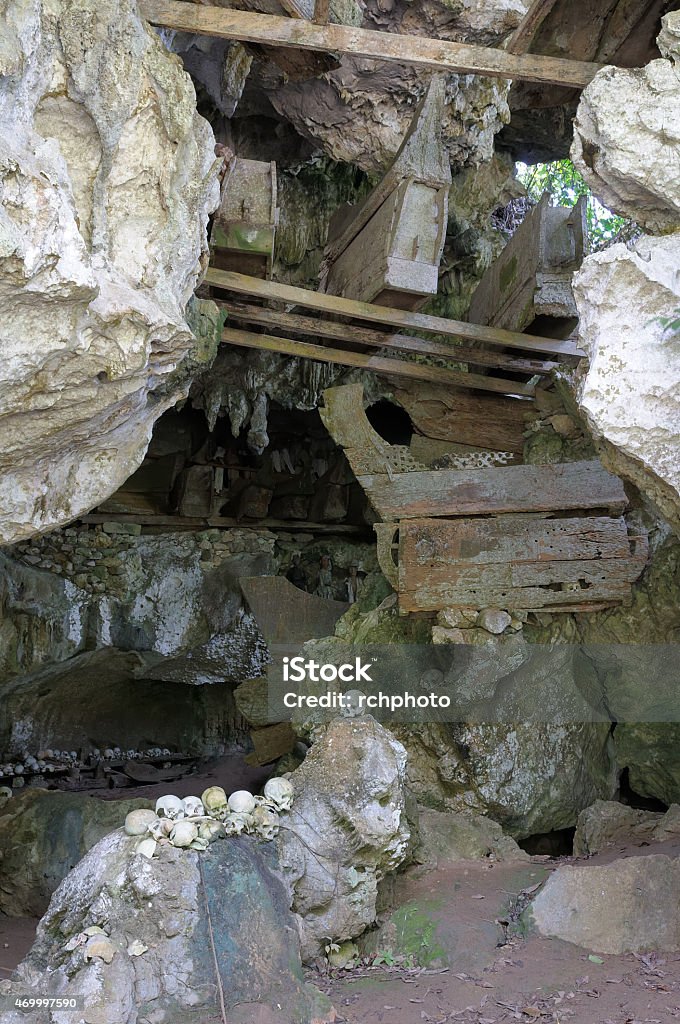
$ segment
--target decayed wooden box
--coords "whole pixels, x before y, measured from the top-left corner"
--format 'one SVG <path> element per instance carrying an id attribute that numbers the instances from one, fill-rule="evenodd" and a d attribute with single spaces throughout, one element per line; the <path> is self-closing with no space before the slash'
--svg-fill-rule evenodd
<path id="1" fill-rule="evenodd" d="M 471 323 L 486 324 L 513 330 L 525 330 L 541 316 L 564 321 L 565 335 L 576 326 L 577 313 L 571 284 L 573 273 L 581 266 L 587 246 L 586 210 L 587 202 L 584 197 L 572 208 L 552 207 L 547 194 L 528 215 L 497 258 L 486 271 L 472 297 L 468 318 Z"/>
<path id="2" fill-rule="evenodd" d="M 320 410 L 324 424 L 341 447 L 380 522 L 375 524 L 379 566 L 398 594 L 400 613 L 432 612 L 451 607 L 565 611 L 594 610 L 630 600 L 632 584 L 643 571 L 648 555 L 646 535 L 630 537 L 622 514 L 628 503 L 621 479 L 607 472 L 598 460 L 546 465 L 510 465 L 471 469 L 424 469 L 406 448 L 390 445 L 374 431 L 363 410 L 361 386 L 352 385 L 324 391 L 325 407 Z"/>
<path id="3" fill-rule="evenodd" d="M 211 236 L 211 264 L 218 269 L 229 270 L 264 279 L 271 278 L 278 213 L 277 202 L 277 172 L 275 163 L 234 158 L 223 179 L 220 206 L 214 218 Z"/>
<path id="4" fill-rule="evenodd" d="M 441 120 L 445 102 L 445 78 L 435 75 L 393 164 L 381 182 L 358 207 L 346 210 L 333 221 L 325 257 L 326 271 L 322 278 L 322 289 L 329 293 L 404 309 L 415 309 L 437 291 L 439 266 L 445 242 L 451 174 L 448 154 L 441 140 Z"/>

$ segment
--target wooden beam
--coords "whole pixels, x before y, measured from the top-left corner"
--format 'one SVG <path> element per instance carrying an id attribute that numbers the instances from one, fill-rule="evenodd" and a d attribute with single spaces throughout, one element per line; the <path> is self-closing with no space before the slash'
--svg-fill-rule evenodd
<path id="1" fill-rule="evenodd" d="M 315 4 L 313 18 L 313 23 L 320 25 L 328 25 L 330 18 L 330 0 L 315 0 Z"/>
<path id="2" fill-rule="evenodd" d="M 148 513 L 110 513 L 92 513 L 78 517 L 77 521 L 85 524 L 92 525 L 114 522 L 167 529 L 203 531 L 207 528 L 224 529 L 288 531 L 330 534 L 348 534 L 370 536 L 371 527 L 351 524 L 316 523 L 305 520 L 283 520 L 266 518 L 255 522 L 246 522 L 234 518 L 208 515 L 199 517 Z"/>
<path id="3" fill-rule="evenodd" d="M 242 322 L 288 331 L 373 347 L 393 349 L 413 353 L 440 356 L 454 361 L 494 367 L 521 373 L 544 375 L 559 367 L 560 363 L 507 355 L 501 352 L 463 347 L 449 343 L 405 335 L 394 335 L 363 327 L 271 310 L 266 308 L 219 301 L 218 305 L 229 312 L 230 318 Z"/>
<path id="4" fill-rule="evenodd" d="M 237 329 L 225 328 L 222 334 L 223 342 L 262 351 L 269 351 L 298 358 L 309 359 L 316 361 L 356 367 L 382 375 L 408 378 L 412 380 L 425 381 L 436 385 L 460 387 L 522 397 L 532 397 L 534 393 L 533 386 L 501 378 L 453 371 L 403 360 L 392 359 L 363 353 L 338 350 L 264 334 L 255 334 Z"/>
<path id="5" fill-rule="evenodd" d="M 527 52 L 540 27 L 555 5 L 556 0 L 533 0 L 533 3 L 518 26 L 507 41 L 505 48 L 508 53 L 519 55 Z"/>
<path id="6" fill-rule="evenodd" d="M 435 39 L 355 28 L 342 25 L 317 25 L 307 21 L 172 0 L 141 0 L 140 9 L 143 16 L 153 24 L 186 32 L 267 45 L 326 52 L 344 53 L 365 58 L 410 64 L 435 70 L 585 88 L 600 69 L 601 65 L 536 55 L 516 55 L 500 49 Z"/>
<path id="7" fill-rule="evenodd" d="M 621 480 L 606 471 L 598 460 L 584 462 L 548 465 L 523 465 L 474 470 L 439 470 L 393 474 L 391 478 L 386 474 L 358 476 L 358 480 L 381 519 L 390 520 L 428 517 L 489 515 L 596 509 L 602 508 L 619 514 L 627 507 L 627 500 Z"/>
<path id="8" fill-rule="evenodd" d="M 232 272 L 209 268 L 204 280 L 213 287 L 269 301 L 278 301 L 324 312 L 399 328 L 408 328 L 510 348 L 563 357 L 584 358 L 586 353 L 577 348 L 573 341 L 551 339 L 419 313 L 390 308 L 269 281 L 265 281 Z"/>

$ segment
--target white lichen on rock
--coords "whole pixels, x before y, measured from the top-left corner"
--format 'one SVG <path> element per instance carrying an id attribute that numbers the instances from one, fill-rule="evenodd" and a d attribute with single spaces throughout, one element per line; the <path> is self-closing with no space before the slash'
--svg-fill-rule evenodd
<path id="1" fill-rule="evenodd" d="M 140 18 L 132 0 L 44 4 L 29 0 L 0 14 L 7 46 L 0 49 L 0 340 L 3 356 L 0 389 L 1 453 L 0 540 L 13 541 L 67 522 L 109 496 L 140 465 L 155 421 L 186 389 L 175 372 L 194 342 L 184 316 L 207 250 L 206 223 L 218 200 L 213 134 L 208 124 L 196 113 L 194 88 L 179 61 Z"/>

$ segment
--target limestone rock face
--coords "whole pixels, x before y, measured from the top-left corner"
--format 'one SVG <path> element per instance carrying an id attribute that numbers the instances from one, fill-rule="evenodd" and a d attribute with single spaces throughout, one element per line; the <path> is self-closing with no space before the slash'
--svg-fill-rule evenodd
<path id="1" fill-rule="evenodd" d="M 69 994 L 84 996 L 88 1019 L 99 1024 L 132 1024 L 145 1019 L 161 1024 L 199 1024 L 220 1013 L 219 985 L 230 1024 L 283 1019 L 304 1024 L 321 1024 L 334 1016 L 327 999 L 303 981 L 294 917 L 290 914 L 285 886 L 273 871 L 273 857 L 249 838 L 220 840 L 202 854 L 167 846 L 159 849 L 152 861 L 134 851 L 139 840 L 120 829 L 103 838 L 62 882 L 38 928 L 35 946 L 18 969 L 18 981 L 1 983 L 0 991 L 12 995 L 34 991 L 55 996 L 68 984 Z M 97 935 L 98 951 L 73 941 L 90 927 L 100 927 L 106 933 Z M 48 1010 L 32 1014 L 35 1024 L 47 1024 L 53 1017 Z M 3 1017 L 4 1024 L 20 1024 L 23 1014 L 11 1012 Z"/>
<path id="2" fill-rule="evenodd" d="M 667 60 L 654 60 L 641 69 L 630 70 L 608 67 L 601 71 L 583 93 L 576 117 L 572 159 L 594 192 L 605 205 L 619 214 L 630 217 L 654 233 L 680 228 L 680 165 L 677 155 L 680 144 L 680 64 Z M 676 62 L 680 55 L 680 13 L 676 11 L 666 16 L 659 46 Z"/>
<path id="3" fill-rule="evenodd" d="M 573 283 L 580 321 L 580 341 L 590 360 L 589 368 L 577 387 L 578 405 L 602 451 L 603 461 L 612 471 L 632 481 L 653 500 L 667 520 L 678 526 L 680 522 L 680 462 L 677 456 L 680 439 L 680 349 L 676 334 L 658 319 L 672 317 L 680 304 L 680 232 L 663 237 L 640 239 L 631 249 L 621 243 L 587 258 Z"/>
<path id="4" fill-rule="evenodd" d="M 613 845 L 626 844 L 642 845 L 651 842 L 662 842 L 680 835 L 680 805 L 673 804 L 665 814 L 633 808 L 623 804 L 611 801 L 596 801 L 593 805 L 582 812 L 579 816 L 574 841 L 574 854 L 591 856 Z"/>
<path id="5" fill-rule="evenodd" d="M 538 930 L 542 935 L 559 938 L 599 953 L 614 954 L 642 951 L 677 951 L 680 947 L 680 919 L 677 913 L 677 895 L 680 884 L 680 859 L 657 854 L 647 856 L 624 858 L 607 865 L 563 866 L 554 871 L 532 904 L 531 915 Z"/>
<path id="6" fill-rule="evenodd" d="M 303 958 L 321 955 L 329 937 L 338 942 L 356 937 L 375 921 L 378 882 L 405 859 L 410 833 L 406 819 L 404 789 L 406 753 L 402 745 L 369 715 L 351 719 L 335 719 L 313 746 L 302 765 L 290 776 L 295 789 L 295 802 L 278 839 L 281 868 L 293 895 L 293 908 L 301 918 Z"/>
<path id="7" fill-rule="evenodd" d="M 0 54 L 0 347 L 3 353 L 0 377 L 0 541 L 14 541 L 68 521 L 108 497 L 140 464 L 155 420 L 187 390 L 177 369 L 194 342 L 183 312 L 196 284 L 206 250 L 206 222 L 218 199 L 213 132 L 196 111 L 194 89 L 178 59 L 167 52 L 157 35 L 140 19 L 133 0 L 80 0 L 76 3 L 27 1 L 1 14 L 3 45 Z"/>
<path id="8" fill-rule="evenodd" d="M 9 916 L 42 916 L 55 889 L 86 853 L 107 834 L 120 825 L 129 810 L 152 807 L 154 802 L 140 798 L 109 801 L 93 798 L 86 793 L 66 793 L 27 788 L 18 791 L 0 810 L 0 859 L 2 863 L 3 879 L 0 895 L 0 911 Z"/>

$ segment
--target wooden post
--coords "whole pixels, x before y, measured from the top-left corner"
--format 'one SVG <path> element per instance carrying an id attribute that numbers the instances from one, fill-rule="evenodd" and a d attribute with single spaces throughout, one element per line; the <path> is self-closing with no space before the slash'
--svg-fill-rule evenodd
<path id="1" fill-rule="evenodd" d="M 602 66 L 598 64 L 531 54 L 516 55 L 500 49 L 430 38 L 369 30 L 333 24 L 319 25 L 303 20 L 202 5 L 174 0 L 140 0 L 140 12 L 152 24 L 185 32 L 265 45 L 335 53 L 345 53 L 360 57 L 414 65 L 435 70 L 585 88 Z"/>
<path id="2" fill-rule="evenodd" d="M 534 0 L 523 19 L 508 40 L 505 47 L 508 52 L 517 55 L 527 53 L 540 27 L 555 5 L 556 0 Z"/>
<path id="3" fill-rule="evenodd" d="M 315 3 L 313 19 L 314 23 L 321 25 L 326 25 L 329 23 L 330 15 L 330 0 L 315 0 Z"/>

